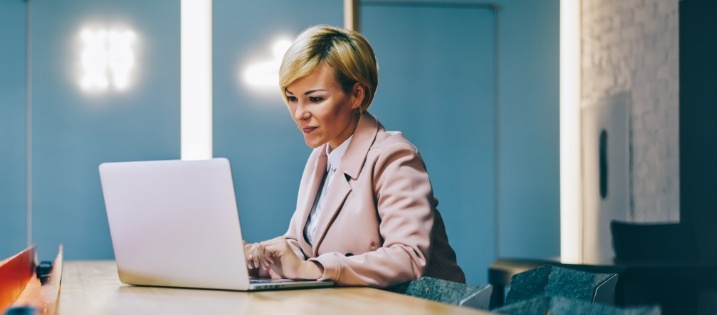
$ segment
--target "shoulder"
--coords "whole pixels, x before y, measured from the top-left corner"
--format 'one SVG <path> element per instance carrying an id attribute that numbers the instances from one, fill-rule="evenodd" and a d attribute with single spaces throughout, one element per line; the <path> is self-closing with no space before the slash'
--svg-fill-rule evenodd
<path id="1" fill-rule="evenodd" d="M 354 133 L 354 137 L 342 161 L 346 160 L 347 165 L 351 165 L 356 166 L 353 174 L 358 174 L 358 170 L 367 164 L 376 164 L 380 160 L 392 160 L 391 156 L 403 155 L 419 157 L 418 149 L 399 131 L 387 131 L 385 127 L 380 123 L 376 117 L 366 112 L 362 117 Z M 352 166 L 347 166 L 350 170 Z"/>
<path id="2" fill-rule="evenodd" d="M 378 151 L 375 153 L 397 152 L 401 152 L 405 151 L 408 153 L 418 154 L 418 148 L 405 137 L 402 132 L 398 131 L 387 131 L 382 129 L 377 133 L 376 140 L 371 147 L 371 151 Z"/>
<path id="3" fill-rule="evenodd" d="M 424 169 L 425 165 L 420 155 L 418 148 L 411 142 L 399 131 L 387 131 L 380 129 L 377 135 L 376 140 L 370 148 L 366 158 L 373 165 L 375 170 L 378 170 L 393 166 L 397 167 L 401 165 L 412 165 L 412 168 Z"/>

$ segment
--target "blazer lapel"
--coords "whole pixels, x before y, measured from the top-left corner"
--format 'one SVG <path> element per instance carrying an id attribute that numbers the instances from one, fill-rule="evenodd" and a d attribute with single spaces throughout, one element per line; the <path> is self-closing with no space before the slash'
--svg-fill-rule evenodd
<path id="1" fill-rule="evenodd" d="M 356 180 L 363 167 L 369 150 L 374 143 L 378 132 L 382 128 L 375 117 L 367 112 L 365 112 L 362 116 L 356 129 L 353 136 L 352 141 L 349 146 L 340 163 L 344 169 L 346 174 L 352 179 Z"/>
<path id="2" fill-rule="evenodd" d="M 380 126 L 377 121 L 373 116 L 366 112 L 363 115 L 353 135 L 351 142 L 338 167 L 330 185 L 327 197 L 315 231 L 313 248 L 312 252 L 314 256 L 318 256 L 318 250 L 330 226 L 340 211 L 347 197 L 352 189 L 348 181 L 357 178 L 364 164 L 368 151 L 373 143 Z M 304 218 L 304 224 L 308 217 L 308 213 Z M 309 211 L 313 203 L 309 205 Z"/>
<path id="3" fill-rule="evenodd" d="M 299 210 L 302 215 L 301 228 L 301 236 L 302 240 L 300 243 L 304 253 L 312 253 L 312 246 L 308 244 L 304 237 L 304 232 L 308 218 L 310 214 L 319 189 L 325 173 L 326 173 L 327 163 L 327 158 L 325 146 L 322 146 L 316 150 L 319 150 L 312 176 L 308 184 L 307 194 L 304 195 L 304 199 Z"/>
<path id="4" fill-rule="evenodd" d="M 318 255 L 318 249 L 326 234 L 329 227 L 340 210 L 346 198 L 350 192 L 351 188 L 344 175 L 344 171 L 339 167 L 336 172 L 328 190 L 328 195 L 323 206 L 315 232 L 314 236 L 313 253 L 314 257 Z"/>

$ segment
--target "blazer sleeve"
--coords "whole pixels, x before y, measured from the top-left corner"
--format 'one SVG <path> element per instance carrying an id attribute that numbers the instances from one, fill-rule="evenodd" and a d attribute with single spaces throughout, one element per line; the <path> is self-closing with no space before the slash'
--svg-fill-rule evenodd
<path id="1" fill-rule="evenodd" d="M 380 246 L 364 253 L 347 257 L 340 253 L 325 253 L 310 259 L 319 262 L 324 268 L 324 278 L 333 280 L 342 285 L 355 285 L 381 287 L 387 287 L 421 277 L 424 273 L 431 248 L 431 234 L 434 221 L 434 209 L 436 205 L 431 186 L 423 161 L 415 147 L 406 141 L 398 141 L 371 148 L 360 176 L 371 176 L 366 180 L 360 182 L 371 187 L 354 187 L 355 190 L 369 190 L 373 195 L 375 209 L 365 209 L 365 211 L 377 211 L 379 222 L 379 232 L 382 242 Z M 376 233 L 371 230 L 366 233 Z"/>

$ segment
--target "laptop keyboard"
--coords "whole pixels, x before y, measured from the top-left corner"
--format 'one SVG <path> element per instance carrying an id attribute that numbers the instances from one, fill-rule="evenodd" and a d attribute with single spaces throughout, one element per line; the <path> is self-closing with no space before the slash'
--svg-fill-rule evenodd
<path id="1" fill-rule="evenodd" d="M 256 278 L 252 278 L 251 280 L 250 278 L 250 283 L 253 284 L 273 283 L 281 283 L 292 282 L 295 280 L 289 279 L 274 279 Z"/>

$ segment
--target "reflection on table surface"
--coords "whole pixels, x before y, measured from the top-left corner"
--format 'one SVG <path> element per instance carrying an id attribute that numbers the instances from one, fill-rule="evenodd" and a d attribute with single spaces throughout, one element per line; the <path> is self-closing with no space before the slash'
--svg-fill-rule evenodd
<path id="1" fill-rule="evenodd" d="M 358 314 L 403 314 L 410 315 L 433 314 L 488 314 L 488 312 L 454 306 L 371 288 L 331 288 L 251 292 L 130 286 L 119 282 L 115 261 L 68 261 L 64 264 L 58 312 L 60 315 L 75 314 L 259 314 L 339 314 L 343 315 Z"/>

